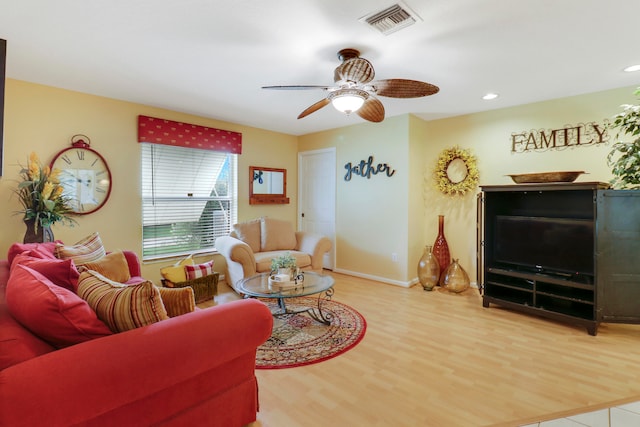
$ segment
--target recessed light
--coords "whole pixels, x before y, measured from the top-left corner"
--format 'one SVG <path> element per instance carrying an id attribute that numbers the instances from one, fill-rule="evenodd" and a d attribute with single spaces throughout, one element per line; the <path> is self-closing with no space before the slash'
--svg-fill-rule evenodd
<path id="1" fill-rule="evenodd" d="M 638 65 L 634 65 L 624 68 L 623 72 L 624 71 L 627 72 L 631 72 L 640 71 L 640 64 L 636 64 Z"/>
<path id="2" fill-rule="evenodd" d="M 491 100 L 495 99 L 500 96 L 499 95 L 495 93 L 487 93 L 481 98 L 484 100 Z"/>

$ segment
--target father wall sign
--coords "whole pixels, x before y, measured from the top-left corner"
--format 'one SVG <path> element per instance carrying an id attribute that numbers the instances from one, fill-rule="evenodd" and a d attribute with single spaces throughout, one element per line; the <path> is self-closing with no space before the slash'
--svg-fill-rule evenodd
<path id="1" fill-rule="evenodd" d="M 603 124 L 592 122 L 573 126 L 569 125 L 558 129 L 545 129 L 526 131 L 518 133 L 512 133 L 511 138 L 511 149 L 512 153 L 520 153 L 536 151 L 557 150 L 564 149 L 570 147 L 593 146 L 608 142 L 609 136 L 606 130 L 609 123 L 605 120 Z"/>
<path id="2" fill-rule="evenodd" d="M 375 175 L 379 173 L 385 173 L 387 177 L 393 176 L 395 172 L 387 163 L 378 163 L 375 167 L 373 164 L 373 156 L 369 156 L 368 160 L 363 160 L 354 165 L 350 162 L 346 163 L 344 167 L 347 171 L 344 177 L 344 181 L 350 181 L 353 175 L 357 175 L 370 179 L 372 175 Z"/>

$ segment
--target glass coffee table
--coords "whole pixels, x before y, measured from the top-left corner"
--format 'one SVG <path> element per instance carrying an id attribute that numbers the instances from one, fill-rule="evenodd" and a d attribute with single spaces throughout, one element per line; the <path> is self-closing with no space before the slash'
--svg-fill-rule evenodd
<path id="1" fill-rule="evenodd" d="M 306 312 L 312 319 L 329 326 L 333 316 L 329 313 L 322 312 L 322 302 L 331 300 L 334 291 L 333 287 L 334 283 L 333 277 L 316 273 L 308 272 L 303 272 L 304 280 L 296 286 L 280 290 L 277 285 L 270 285 L 269 280 L 270 274 L 264 273 L 244 279 L 239 285 L 240 292 L 244 294 L 245 298 L 250 297 L 273 299 L 277 300 L 278 310 L 273 313 L 274 317 Z M 291 310 L 286 307 L 286 299 L 314 295 L 318 293 L 318 299 L 316 307 L 307 307 L 301 310 Z"/>

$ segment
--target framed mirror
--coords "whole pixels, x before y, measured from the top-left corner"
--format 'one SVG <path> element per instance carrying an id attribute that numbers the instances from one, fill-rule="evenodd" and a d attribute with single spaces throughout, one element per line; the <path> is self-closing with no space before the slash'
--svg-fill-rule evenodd
<path id="1" fill-rule="evenodd" d="M 289 204 L 289 199 L 286 195 L 286 169 L 282 169 L 253 166 L 249 166 L 249 190 L 250 204 Z"/>

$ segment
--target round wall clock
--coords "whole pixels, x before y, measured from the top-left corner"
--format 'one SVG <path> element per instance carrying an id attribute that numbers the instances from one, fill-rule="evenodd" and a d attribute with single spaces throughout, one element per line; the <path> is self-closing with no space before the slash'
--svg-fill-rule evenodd
<path id="1" fill-rule="evenodd" d="M 109 198 L 112 184 L 111 173 L 106 161 L 98 152 L 90 148 L 89 138 L 84 135 L 75 135 L 71 138 L 72 146 L 62 150 L 56 154 L 51 163 L 51 170 L 60 169 L 59 179 L 64 189 L 64 194 L 69 198 L 71 211 L 80 215 L 92 213 L 101 208 Z"/>

